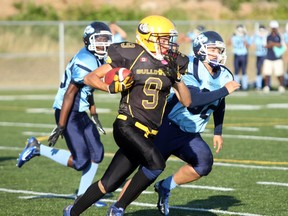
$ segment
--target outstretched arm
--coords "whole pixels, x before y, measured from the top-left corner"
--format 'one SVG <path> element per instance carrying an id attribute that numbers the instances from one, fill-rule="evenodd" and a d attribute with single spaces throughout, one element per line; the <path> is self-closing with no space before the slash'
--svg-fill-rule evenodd
<path id="1" fill-rule="evenodd" d="M 204 92 L 205 91 L 200 91 L 200 89 L 194 86 L 188 86 L 192 98 L 193 98 L 192 102 L 189 107 L 191 108 L 199 106 L 204 106 L 202 105 L 208 104 L 220 99 L 221 98 L 225 97 L 230 94 L 236 90 L 240 87 L 240 84 L 234 81 L 230 81 L 223 87 L 217 90 Z"/>

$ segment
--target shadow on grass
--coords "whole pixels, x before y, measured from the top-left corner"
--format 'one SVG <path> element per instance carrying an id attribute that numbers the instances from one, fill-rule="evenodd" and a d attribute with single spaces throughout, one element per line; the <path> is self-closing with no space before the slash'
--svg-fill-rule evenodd
<path id="1" fill-rule="evenodd" d="M 199 200 L 194 200 L 188 203 L 184 206 L 170 206 L 170 214 L 168 215 L 179 216 L 214 216 L 218 215 L 216 211 L 228 211 L 229 208 L 233 206 L 237 206 L 242 205 L 240 200 L 236 199 L 232 196 L 211 196 L 207 199 Z M 158 209 L 153 210 L 148 209 L 144 210 L 140 210 L 136 212 L 124 214 L 127 215 L 136 215 L 134 214 L 141 216 L 149 216 L 154 215 L 152 216 L 162 215 L 156 210 Z M 214 212 L 212 211 L 215 210 Z"/>
<path id="2" fill-rule="evenodd" d="M 17 158 L 19 157 L 0 157 L 0 163 L 3 162 L 7 161 L 11 161 L 11 160 L 15 161 L 15 165 L 17 162 Z M 17 154 L 17 156 L 18 156 L 18 155 Z"/>

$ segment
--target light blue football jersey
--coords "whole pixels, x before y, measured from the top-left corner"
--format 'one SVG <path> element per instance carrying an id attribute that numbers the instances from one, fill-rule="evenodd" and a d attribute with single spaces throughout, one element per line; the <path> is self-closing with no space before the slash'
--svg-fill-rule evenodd
<path id="1" fill-rule="evenodd" d="M 61 109 L 65 93 L 71 81 L 72 82 L 79 87 L 79 91 L 76 96 L 74 102 L 72 109 L 74 111 L 85 112 L 89 107 L 88 97 L 93 94 L 94 89 L 89 86 L 84 84 L 84 77 L 89 73 L 99 67 L 102 63 L 97 58 L 84 47 L 71 59 L 67 66 L 57 93 L 55 99 L 53 106 L 54 109 Z"/>
<path id="2" fill-rule="evenodd" d="M 267 52 L 267 48 L 265 47 L 267 42 L 266 43 L 267 38 L 266 36 L 262 36 L 257 34 L 255 34 L 253 38 L 253 42 L 255 46 L 255 55 L 258 56 L 266 56 Z"/>
<path id="3" fill-rule="evenodd" d="M 248 54 L 248 51 L 245 44 L 246 42 L 249 46 L 251 43 L 251 39 L 248 35 L 242 36 L 233 35 L 231 39 L 231 43 L 233 48 L 233 53 L 237 55 L 244 55 Z"/>
<path id="4" fill-rule="evenodd" d="M 203 132 L 208 122 L 211 115 L 220 103 L 222 99 L 220 99 L 204 106 L 201 106 L 193 108 L 186 108 L 179 102 L 176 104 L 168 115 L 168 118 L 173 122 L 179 126 L 181 130 L 185 132 L 196 133 Z M 228 82 L 233 80 L 233 76 L 229 70 L 224 67 L 221 67 L 221 71 L 217 72 L 213 78 L 200 60 L 197 68 L 193 63 L 193 58 L 191 58 L 188 67 L 188 73 L 183 76 L 183 80 L 187 86 L 192 85 L 199 88 L 202 91 L 210 91 L 217 90 L 224 86 Z M 169 97 L 168 101 L 172 98 L 174 93 L 172 92 Z M 193 101 L 193 95 L 192 98 Z"/>

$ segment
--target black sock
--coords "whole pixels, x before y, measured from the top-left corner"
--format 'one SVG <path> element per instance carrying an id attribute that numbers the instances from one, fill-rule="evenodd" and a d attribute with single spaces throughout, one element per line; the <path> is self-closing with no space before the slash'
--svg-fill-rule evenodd
<path id="1" fill-rule="evenodd" d="M 87 209 L 93 204 L 102 198 L 105 194 L 102 193 L 98 185 L 99 180 L 91 185 L 89 187 L 83 195 L 78 199 L 76 201 L 74 204 L 72 209 L 71 210 L 71 216 L 77 216 L 84 212 Z"/>
<path id="2" fill-rule="evenodd" d="M 154 180 L 151 180 L 147 178 L 144 174 L 142 170 L 138 170 L 138 171 L 133 177 L 130 183 L 125 192 L 122 196 L 120 200 L 115 204 L 116 206 L 116 207 L 125 209 L 125 208 L 139 196 Z"/>

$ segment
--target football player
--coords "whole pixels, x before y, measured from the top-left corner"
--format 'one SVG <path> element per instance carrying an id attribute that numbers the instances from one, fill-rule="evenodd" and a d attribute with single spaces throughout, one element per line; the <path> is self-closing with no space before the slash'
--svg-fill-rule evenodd
<path id="1" fill-rule="evenodd" d="M 237 25 L 237 26 L 234 33 L 230 39 L 229 43 L 232 45 L 234 57 L 233 61 L 235 73 L 235 81 L 240 82 L 241 79 L 241 82 L 242 90 L 248 90 L 248 77 L 247 73 L 248 57 L 248 51 L 249 47 L 251 44 L 251 39 L 249 35 L 248 36 L 247 31 L 244 25 L 240 24 L 241 25 Z M 242 74 L 242 78 L 239 75 L 241 69 Z"/>
<path id="2" fill-rule="evenodd" d="M 56 127 L 52 132 L 48 140 L 49 146 L 40 143 L 36 138 L 32 137 L 28 139 L 28 143 L 20 155 L 17 164 L 19 168 L 35 156 L 44 156 L 53 160 L 56 162 L 82 172 L 79 188 L 76 197 L 84 193 L 93 180 L 98 168 L 98 164 L 102 161 L 104 152 L 103 145 L 100 139 L 99 131 L 106 134 L 99 120 L 96 111 L 96 107 L 94 103 L 93 93 L 94 89 L 84 83 L 84 77 L 95 69 L 104 64 L 107 53 L 107 49 L 112 42 L 112 35 L 108 26 L 102 22 L 93 22 L 85 28 L 83 36 L 84 47 L 73 57 L 67 66 L 64 74 L 53 105 L 55 112 Z M 56 149 L 53 147 L 58 140 L 59 136 L 64 137 L 69 151 L 61 149 Z M 90 109 L 91 119 L 85 111 Z M 97 205 L 104 205 L 105 203 L 98 202 Z"/>
<path id="3" fill-rule="evenodd" d="M 115 191 L 136 169 L 140 164 L 141 166 L 132 178 L 131 182 L 119 201 L 112 205 L 109 209 L 107 215 L 114 216 L 122 216 L 127 206 L 161 174 L 165 167 L 165 162 L 160 152 L 153 144 L 153 140 L 161 123 L 168 96 L 172 86 L 179 100 L 183 106 L 189 106 L 191 102 L 189 90 L 181 80 L 181 74 L 186 73 L 189 60 L 188 57 L 178 52 L 178 45 L 175 43 L 178 33 L 173 23 L 168 19 L 162 16 L 153 15 L 143 18 L 138 25 L 136 32 L 136 39 L 137 43 L 124 42 L 111 45 L 108 50 L 108 63 L 100 67 L 85 77 L 84 82 L 92 87 L 113 93 L 121 92 L 121 98 L 117 117 L 113 125 L 113 134 L 116 143 L 119 147 L 106 171 L 100 180 L 92 184 L 87 190 L 75 203 L 64 208 L 64 216 L 72 215 L 71 216 L 79 215 L 107 193 Z M 109 85 L 100 80 L 110 69 L 118 67 L 124 67 L 132 71 L 131 76 L 134 76 L 134 83 L 126 81 L 130 79 L 129 75 L 123 82 L 118 82 L 117 73 L 113 83 Z"/>
<path id="4" fill-rule="evenodd" d="M 211 31 L 206 31 L 197 36 L 193 43 L 194 57 L 190 58 L 187 74 L 183 76 L 183 80 L 190 90 L 191 97 L 193 98 L 191 105 L 186 107 L 179 103 L 173 91 L 169 97 L 164 119 L 154 142 L 155 145 L 160 151 L 166 161 L 170 155 L 174 155 L 187 163 L 173 174 L 165 179 L 158 182 L 154 185 L 156 193 L 158 191 L 158 201 L 157 206 L 160 212 L 166 216 L 169 214 L 169 202 L 170 191 L 179 185 L 195 181 L 209 174 L 212 168 L 213 162 L 213 155 L 207 143 L 202 139 L 201 134 L 205 129 L 211 115 L 213 114 L 214 120 L 214 131 L 213 144 L 217 154 L 222 148 L 223 142 L 222 131 L 225 109 L 225 97 L 239 88 L 240 86 L 237 82 L 233 81 L 233 76 L 229 69 L 224 66 L 226 59 L 226 48 L 222 38 L 217 32 Z"/>

